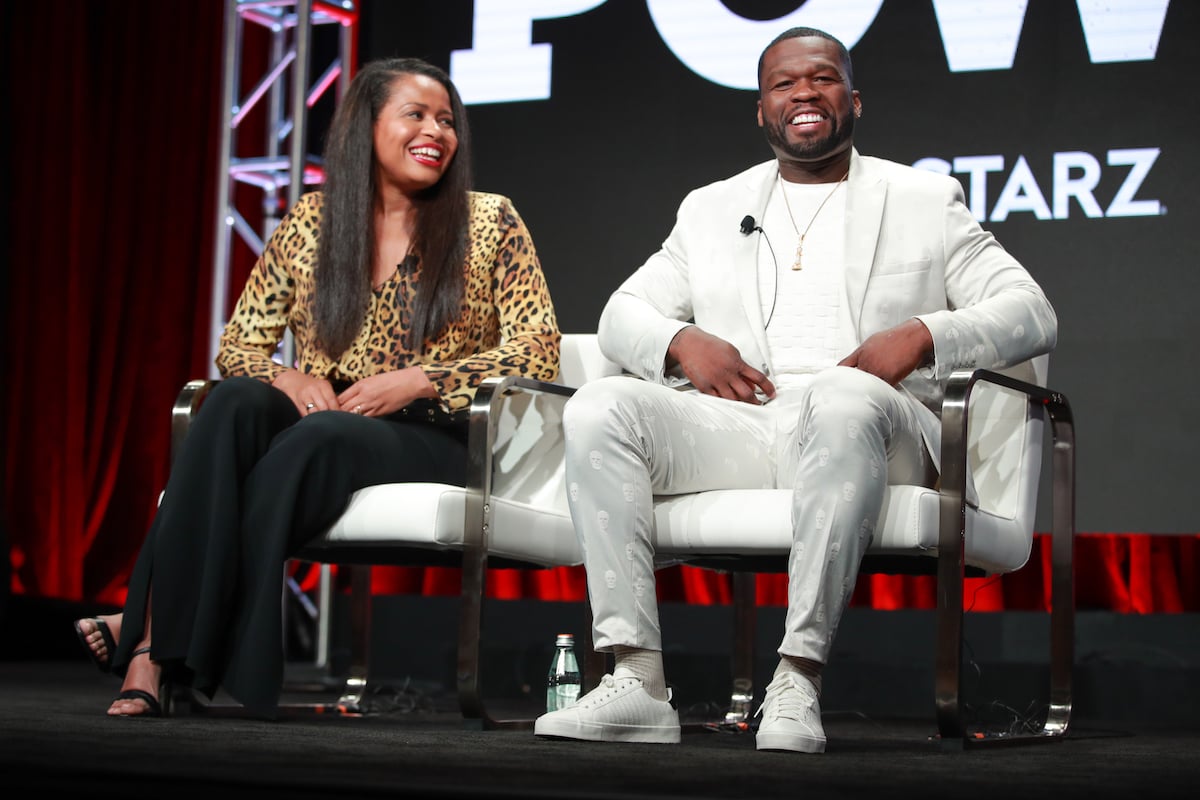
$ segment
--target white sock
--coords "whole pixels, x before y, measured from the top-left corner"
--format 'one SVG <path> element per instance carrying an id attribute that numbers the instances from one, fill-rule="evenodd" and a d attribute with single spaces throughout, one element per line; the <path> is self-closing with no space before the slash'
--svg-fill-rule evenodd
<path id="1" fill-rule="evenodd" d="M 662 655 L 661 651 L 622 646 L 615 646 L 614 651 L 614 678 L 635 677 L 641 680 L 647 693 L 655 699 L 665 702 L 668 698 Z"/>
<path id="2" fill-rule="evenodd" d="M 819 698 L 822 686 L 821 672 L 822 664 L 811 659 L 782 655 L 774 674 L 774 678 L 785 672 L 790 672 L 802 675 L 811 682 Z"/>

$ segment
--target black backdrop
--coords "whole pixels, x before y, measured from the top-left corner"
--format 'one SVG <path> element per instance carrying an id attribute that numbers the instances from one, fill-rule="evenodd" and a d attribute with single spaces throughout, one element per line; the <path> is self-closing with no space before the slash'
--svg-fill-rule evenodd
<path id="1" fill-rule="evenodd" d="M 859 151 L 908 163 L 991 155 L 996 171 L 975 173 L 961 160 L 954 171 L 1000 241 L 1024 263 L 1047 290 L 1060 318 L 1059 345 L 1051 361 L 1050 384 L 1069 396 L 1078 432 L 1077 529 L 1090 532 L 1196 533 L 1200 516 L 1191 500 L 1195 481 L 1197 358 L 1195 233 L 1200 203 L 1187 184 L 1200 174 L 1195 143 L 1200 111 L 1194 92 L 1200 72 L 1200 2 L 1170 1 L 1157 39 L 1149 31 L 1152 58 L 1093 63 L 1078 4 L 1064 0 L 1029 0 L 1011 67 L 952 72 L 934 1 L 876 0 L 879 9 L 857 40 L 848 40 L 865 111 L 855 138 Z M 667 47 L 644 0 L 608 0 L 582 13 L 532 21 L 530 42 L 551 44 L 550 99 L 469 103 L 478 188 L 510 195 L 532 230 L 565 331 L 593 331 L 604 300 L 620 281 L 662 243 L 685 191 L 772 157 L 755 122 L 755 91 L 718 85 L 693 72 Z M 360 58 L 415 54 L 451 70 L 453 51 L 473 48 L 476 10 L 566 7 L 572 2 L 504 3 L 464 0 L 417 3 L 376 1 L 363 3 Z M 716 11 L 764 21 L 765 40 L 791 23 L 835 28 L 825 9 L 850 6 L 846 1 L 692 0 L 698 16 Z M 1095 211 L 1074 199 L 1055 209 L 1056 190 L 1094 180 Z M 980 18 L 983 31 L 1003 31 L 1003 19 Z M 1128 19 L 1114 33 L 1144 35 Z M 730 236 L 744 211 L 730 209 Z M 493 70 L 503 85 L 506 67 L 498 61 Z M 1082 1 L 1084 8 L 1123 5 Z"/>

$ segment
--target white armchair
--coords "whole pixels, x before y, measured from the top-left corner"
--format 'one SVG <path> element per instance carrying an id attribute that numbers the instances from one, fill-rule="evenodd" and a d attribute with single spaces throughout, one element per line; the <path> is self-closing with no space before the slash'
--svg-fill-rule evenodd
<path id="1" fill-rule="evenodd" d="M 1074 427 L 1067 398 L 1045 388 L 1049 357 L 1043 356 L 1002 371 L 957 371 L 948 379 L 942 417 L 942 476 L 938 487 L 889 485 L 878 525 L 861 571 L 865 573 L 931 573 L 937 576 L 934 695 L 940 740 L 950 748 L 1003 741 L 1056 739 L 1065 734 L 1070 719 L 1074 629 L 1073 551 L 1074 543 Z M 1040 730 L 1030 734 L 968 730 L 962 709 L 963 583 L 967 575 L 997 575 L 1019 570 L 1028 562 L 1032 549 L 1047 418 L 1053 443 L 1051 575 L 1050 685 L 1048 711 Z M 752 710 L 756 572 L 784 572 L 791 541 L 791 490 L 721 490 L 656 498 L 654 544 L 659 558 L 733 573 L 735 614 L 733 686 L 726 722 L 746 722 Z M 612 374 L 618 370 L 599 353 L 593 335 L 579 334 L 564 336 L 562 382 L 574 387 L 598 375 Z M 569 523 L 559 489 L 553 511 Z M 598 675 L 594 658 L 588 674 Z"/>
<path id="2" fill-rule="evenodd" d="M 462 567 L 456 672 L 458 702 L 467 723 L 485 728 L 532 727 L 532 719 L 499 720 L 490 714 L 481 695 L 480 666 L 481 620 L 488 566 L 536 568 L 579 565 L 583 558 L 567 512 L 563 479 L 561 410 L 570 391 L 565 386 L 516 377 L 487 379 L 477 393 L 469 414 L 467 487 L 435 483 L 384 484 L 361 489 L 351 496 L 347 510 L 323 536 L 293 556 L 296 560 L 351 566 L 351 660 L 340 697 L 333 704 L 305 704 L 306 708 L 356 714 L 367 710 L 371 602 L 370 565 L 439 566 Z M 177 453 L 192 419 L 216 380 L 188 381 L 177 397 L 172 416 L 172 452 Z M 578 382 L 599 376 L 597 370 L 617 371 L 600 357 L 592 336 L 568 344 L 563 355 L 564 375 Z M 329 626 L 327 607 L 317 622 Z"/>
<path id="3" fill-rule="evenodd" d="M 955 372 L 948 381 L 944 403 L 940 487 L 889 486 L 875 535 L 863 564 L 862 572 L 937 574 L 935 699 L 940 740 L 954 747 L 997 740 L 968 730 L 963 721 L 961 694 L 964 575 L 1010 573 L 1026 565 L 1032 546 L 1044 439 L 1043 420 L 1049 418 L 1053 443 L 1052 590 L 1049 711 L 1041 730 L 1025 739 L 1060 739 L 1070 722 L 1074 627 L 1073 556 L 1074 518 L 1074 434 L 1070 406 L 1062 395 L 1044 388 L 1048 359 L 1043 356 L 1002 372 L 983 370 Z M 556 384 L 512 377 L 485 379 L 470 410 L 468 485 L 400 484 L 369 487 L 353 494 L 348 509 L 326 535 L 306 548 L 297 558 L 344 564 L 450 564 L 462 567 L 457 680 L 459 704 L 466 721 L 486 728 L 529 727 L 533 720 L 499 720 L 490 715 L 480 694 L 481 615 L 487 566 L 549 567 L 581 564 L 582 558 L 566 504 L 561 411 L 574 386 L 621 370 L 601 355 L 594 334 L 564 334 L 561 374 Z M 727 722 L 748 721 L 753 700 L 754 574 L 784 570 L 791 541 L 790 490 L 726 490 L 656 498 L 655 552 L 665 561 L 733 572 L 735 607 L 733 686 Z M 367 568 L 355 571 L 352 667 L 340 706 L 357 708 L 365 691 L 370 598 Z M 175 439 L 180 439 L 211 382 L 195 381 L 184 387 L 174 410 Z M 594 685 L 604 660 L 586 648 L 585 680 Z"/>
<path id="4" fill-rule="evenodd" d="M 941 480 L 938 487 L 889 485 L 874 536 L 862 566 L 861 573 L 934 573 L 937 580 L 934 694 L 940 741 L 948 747 L 1026 740 L 1051 740 L 1066 734 L 1071 708 L 1071 674 L 1074 652 L 1074 429 L 1070 406 L 1063 395 L 1045 388 L 1049 357 L 1042 356 L 1002 371 L 957 371 L 948 379 L 942 416 Z M 1048 712 L 1040 730 L 1030 734 L 968 730 L 962 710 L 963 584 L 966 575 L 997 575 L 1019 570 L 1028 562 L 1032 548 L 1047 417 L 1053 442 L 1051 577 L 1050 682 Z M 784 572 L 791 543 L 791 490 L 719 490 L 656 498 L 654 541 L 657 557 L 733 573 L 735 618 L 732 696 L 725 722 L 748 722 L 753 698 L 753 644 L 755 637 L 755 573 Z M 603 359 L 590 335 L 572 335 L 564 339 L 564 352 L 580 350 L 589 358 Z M 594 374 L 610 374 L 615 365 L 600 363 L 578 378 L 564 369 L 563 382 L 573 386 Z"/>

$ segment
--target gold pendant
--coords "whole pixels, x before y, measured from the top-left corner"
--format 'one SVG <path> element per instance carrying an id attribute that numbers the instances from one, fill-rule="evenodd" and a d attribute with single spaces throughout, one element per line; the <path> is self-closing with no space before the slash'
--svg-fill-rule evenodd
<path id="1" fill-rule="evenodd" d="M 802 269 L 803 235 L 798 242 L 795 253 L 795 256 L 793 264 L 791 268 L 794 271 L 798 271 Z"/>

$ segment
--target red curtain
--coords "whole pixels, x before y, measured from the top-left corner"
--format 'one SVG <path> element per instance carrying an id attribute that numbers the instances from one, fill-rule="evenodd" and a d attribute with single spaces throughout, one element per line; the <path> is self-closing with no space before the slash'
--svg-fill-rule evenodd
<path id="1" fill-rule="evenodd" d="M 101 603 L 122 603 L 125 584 L 167 473 L 170 407 L 184 380 L 208 373 L 208 325 L 213 251 L 221 79 L 222 3 L 149 0 L 43 0 L 9 5 L 2 37 L 10 134 L 7 284 L 3 338 L 7 368 L 0 395 L 4 442 L 4 519 L 15 593 Z M 1077 546 L 1078 606 L 1134 613 L 1200 611 L 1200 554 L 1195 536 L 1082 535 Z M 964 602 L 975 609 L 1040 608 L 1047 602 L 1048 548 L 1039 536 L 1032 566 L 1010 577 L 970 583 Z M 488 590 L 494 597 L 581 600 L 586 592 L 581 568 L 534 571 L 492 570 Z M 859 582 L 852 603 L 881 608 L 928 607 L 934 603 L 931 578 L 869 576 Z M 658 589 L 663 600 L 710 604 L 730 602 L 729 576 L 678 566 L 660 574 Z M 456 594 L 459 574 L 453 569 L 376 569 L 376 592 Z M 758 581 L 759 603 L 783 604 L 786 590 L 783 576 L 769 575 Z M 234 261 L 229 290 L 236 295 L 249 265 Z M 254 64 L 255 42 L 248 39 L 242 61 Z"/>
<path id="2" fill-rule="evenodd" d="M 4 36 L 11 150 L 10 270 L 4 343 L 8 368 L 3 390 L 5 438 L 5 505 L 14 591 L 44 596 L 112 601 L 120 595 L 166 474 L 169 409 L 182 382 L 206 371 L 208 299 L 212 260 L 214 185 L 221 72 L 221 3 L 116 2 L 47 0 L 7 6 Z"/>
<path id="3" fill-rule="evenodd" d="M 1175 613 L 1200 611 L 1200 535 L 1083 534 L 1076 536 L 1075 553 L 1076 608 L 1083 610 L 1111 610 L 1123 613 Z M 1010 575 L 966 579 L 963 608 L 973 611 L 1046 610 L 1050 607 L 1050 536 L 1038 534 L 1028 565 Z M 546 600 L 581 601 L 587 596 L 582 567 L 540 570 L 493 569 L 488 572 L 488 596 L 500 599 L 540 598 Z M 937 605 L 934 576 L 874 575 L 860 576 L 850 605 L 882 609 L 933 608 Z M 659 571 L 656 590 L 661 601 L 711 605 L 729 604 L 732 599 L 731 578 L 726 574 L 682 565 Z M 373 571 L 373 592 L 382 593 L 457 595 L 459 590 L 458 570 L 447 568 L 425 569 L 378 567 Z M 755 582 L 758 605 L 786 606 L 786 575 L 762 573 Z"/>

